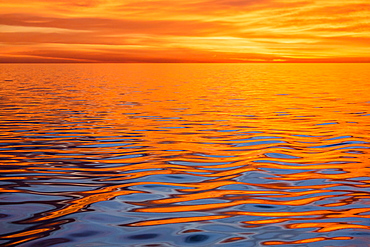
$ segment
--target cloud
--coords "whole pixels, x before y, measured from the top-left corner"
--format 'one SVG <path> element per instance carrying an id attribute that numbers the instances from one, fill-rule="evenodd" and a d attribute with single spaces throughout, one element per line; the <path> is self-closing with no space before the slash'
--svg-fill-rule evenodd
<path id="1" fill-rule="evenodd" d="M 225 22 L 215 21 L 183 20 L 144 20 L 116 19 L 103 18 L 83 17 L 62 18 L 56 17 L 47 17 L 24 14 L 5 14 L 0 16 L 0 24 L 5 25 L 32 27 L 58 28 L 63 29 L 76 30 L 93 31 L 97 33 L 102 31 L 108 34 L 136 33 L 157 34 L 163 34 L 184 35 L 189 32 L 192 35 L 199 35 L 208 31 L 209 32 L 219 29 L 233 28 Z"/>
<path id="2" fill-rule="evenodd" d="M 367 61 L 363 54 L 370 54 L 368 46 L 370 34 L 368 17 L 370 13 L 370 4 L 365 0 L 339 1 L 283 0 L 198 0 L 180 1 L 158 0 L 128 0 L 124 1 L 108 0 L 75 1 L 71 0 L 36 0 L 31 2 L 22 0 L 6 1 L 0 0 L 1 13 L 0 18 L 0 45 L 4 48 L 0 52 L 1 62 L 25 61 L 42 61 L 127 62 L 164 62 L 193 62 L 282 61 L 356 61 L 356 56 L 360 62 Z"/>

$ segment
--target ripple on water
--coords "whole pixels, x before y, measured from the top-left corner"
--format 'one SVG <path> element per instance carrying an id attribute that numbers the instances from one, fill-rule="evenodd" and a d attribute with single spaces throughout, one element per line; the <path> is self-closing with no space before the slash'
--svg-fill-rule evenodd
<path id="1" fill-rule="evenodd" d="M 3 65 L 0 69 L 0 154 L 1 166 L 0 245 L 5 246 L 153 246 L 213 246 L 217 244 L 228 246 L 365 246 L 370 231 L 369 222 L 370 147 L 368 130 L 370 125 L 368 94 L 369 65 L 338 64 L 335 68 L 325 64 L 221 64 L 181 64 L 47 65 L 35 64 L 31 65 Z M 314 78 L 325 78 L 324 84 Z"/>

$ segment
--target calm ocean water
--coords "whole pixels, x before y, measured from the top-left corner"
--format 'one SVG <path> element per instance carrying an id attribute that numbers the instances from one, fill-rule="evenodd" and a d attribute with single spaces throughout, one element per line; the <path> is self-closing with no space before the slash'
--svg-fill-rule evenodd
<path id="1" fill-rule="evenodd" d="M 0 189 L 0 245 L 29 247 L 114 246 L 239 246 L 245 247 L 266 246 L 370 246 L 370 64 L 0 64 Z"/>

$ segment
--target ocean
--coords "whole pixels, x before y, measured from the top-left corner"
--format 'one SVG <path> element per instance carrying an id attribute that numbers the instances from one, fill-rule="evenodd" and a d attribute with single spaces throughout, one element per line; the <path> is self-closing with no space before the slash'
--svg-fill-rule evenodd
<path id="1" fill-rule="evenodd" d="M 369 246 L 370 232 L 370 64 L 144 64 L 0 64 L 0 242 L 1 246 L 41 247 L 126 246 L 223 246 L 227 247 L 286 246 L 302 247 L 347 246 Z"/>

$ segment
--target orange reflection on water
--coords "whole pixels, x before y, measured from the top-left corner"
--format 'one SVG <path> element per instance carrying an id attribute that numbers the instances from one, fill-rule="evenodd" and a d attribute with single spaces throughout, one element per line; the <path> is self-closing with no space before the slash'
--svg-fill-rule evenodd
<path id="1" fill-rule="evenodd" d="M 295 241 L 266 241 L 262 243 L 265 245 L 278 245 L 295 244 L 301 244 L 310 243 L 319 242 L 327 240 L 349 240 L 353 238 L 349 237 L 335 237 L 331 238 L 327 237 L 316 237 L 318 238 L 313 238 L 301 240 Z"/>
<path id="2" fill-rule="evenodd" d="M 19 233 L 20 234 L 16 234 L 8 235 L 5 237 L 3 238 L 15 238 L 22 237 L 30 235 L 32 235 L 42 232 L 49 231 L 53 228 L 44 228 L 42 229 L 32 230 Z"/>
<path id="3" fill-rule="evenodd" d="M 319 223 L 301 223 L 291 224 L 287 225 L 287 227 L 292 229 L 301 228 L 319 228 L 314 232 L 329 232 L 337 230 L 346 229 L 356 228 L 365 229 L 370 229 L 370 227 L 362 225 L 350 224 L 339 222 L 321 222 Z"/>
<path id="4" fill-rule="evenodd" d="M 137 226 L 135 227 L 143 226 L 147 226 L 160 225 L 178 223 L 192 222 L 207 221 L 221 219 L 227 218 L 231 216 L 227 216 L 217 215 L 219 216 L 213 215 L 215 216 L 209 216 L 189 217 L 179 217 L 167 219 L 153 220 L 139 222 L 128 224 L 128 226 Z"/>
<path id="5" fill-rule="evenodd" d="M 73 225 L 83 221 L 83 215 L 102 214 L 95 207 L 111 203 L 121 205 L 122 209 L 107 207 L 112 215 L 126 217 L 124 221 L 111 223 L 109 227 L 148 229 L 169 225 L 173 228 L 191 225 L 194 231 L 207 232 L 205 226 L 215 224 L 233 225 L 235 235 L 226 237 L 220 243 L 248 241 L 245 233 L 258 236 L 267 227 L 277 227 L 281 232 L 294 231 L 297 240 L 265 239 L 264 245 L 304 244 L 332 240 L 354 240 L 356 231 L 368 231 L 370 169 L 369 100 L 365 89 L 369 89 L 370 65 L 328 64 L 263 64 L 213 64 L 166 65 L 162 64 L 110 65 L 32 65 L 6 66 L 0 69 L 0 79 L 3 83 L 0 96 L 8 100 L 1 101 L 1 114 L 0 179 L 7 204 L 17 206 L 31 202 L 46 207 L 21 218 L 19 225 L 35 224 L 5 234 L 0 237 L 15 244 L 20 238 L 29 236 L 32 244 L 34 236 L 44 237 L 53 232 L 64 232 L 49 224 L 60 219 L 73 220 L 67 224 Z M 336 233 L 335 237 L 325 237 L 324 233 Z"/>

